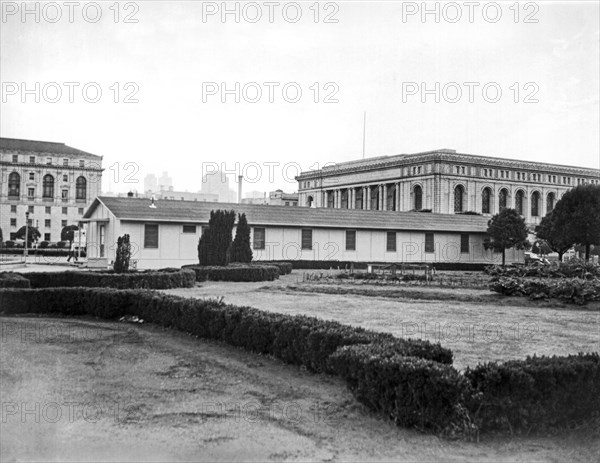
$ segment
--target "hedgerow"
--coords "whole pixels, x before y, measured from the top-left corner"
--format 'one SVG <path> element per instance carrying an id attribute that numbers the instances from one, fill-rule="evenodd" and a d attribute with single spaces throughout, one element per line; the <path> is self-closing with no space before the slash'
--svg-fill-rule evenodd
<path id="1" fill-rule="evenodd" d="M 544 265 L 539 264 L 523 266 L 490 266 L 486 267 L 485 272 L 494 278 L 507 277 L 521 277 L 556 278 L 579 278 L 588 280 L 600 278 L 600 265 L 576 259 L 564 262 L 556 262 Z"/>
<path id="2" fill-rule="evenodd" d="M 280 272 L 279 267 L 271 265 L 243 264 L 231 264 L 227 266 L 206 266 L 188 265 L 183 268 L 194 270 L 196 275 L 196 280 L 200 282 L 209 280 L 214 281 L 246 282 L 263 281 L 272 281 L 279 278 Z"/>
<path id="3" fill-rule="evenodd" d="M 526 296 L 532 299 L 547 299 L 554 298 L 567 302 L 582 305 L 592 301 L 600 301 L 600 279 L 588 280 L 577 278 L 524 278 L 523 277 L 496 277 L 490 282 L 489 287 L 491 290 L 507 296 Z"/>
<path id="4" fill-rule="evenodd" d="M 158 271 L 142 271 L 125 273 L 105 272 L 86 272 L 76 271 L 54 272 L 33 272 L 21 275 L 31 282 L 31 288 L 72 287 L 103 287 L 121 289 L 165 289 L 185 287 L 193 287 L 196 281 L 194 272 L 186 269 L 174 269 Z"/>
<path id="5" fill-rule="evenodd" d="M 0 288 L 30 288 L 30 282 L 20 274 L 12 272 L 0 272 Z"/>

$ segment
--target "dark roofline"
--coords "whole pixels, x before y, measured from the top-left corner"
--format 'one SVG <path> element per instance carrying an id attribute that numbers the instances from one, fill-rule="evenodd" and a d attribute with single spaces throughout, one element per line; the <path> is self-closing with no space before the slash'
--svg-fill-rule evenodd
<path id="1" fill-rule="evenodd" d="M 11 150 L 31 152 L 45 152 L 59 154 L 82 155 L 96 157 L 102 160 L 103 156 L 102 156 L 91 153 L 69 146 L 62 142 L 55 142 L 38 140 L 20 139 L 14 138 L 0 137 L 0 150 Z"/>

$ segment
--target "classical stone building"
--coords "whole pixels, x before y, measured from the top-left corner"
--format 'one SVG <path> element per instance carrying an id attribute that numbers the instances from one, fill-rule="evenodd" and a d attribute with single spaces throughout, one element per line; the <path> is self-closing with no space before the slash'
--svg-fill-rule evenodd
<path id="1" fill-rule="evenodd" d="M 504 208 L 513 208 L 520 212 L 531 226 L 537 224 L 546 213 L 551 210 L 566 191 L 582 183 L 600 183 L 600 170 L 570 166 L 464 154 L 448 148 L 420 153 L 378 157 L 341 163 L 318 170 L 303 173 L 296 178 L 299 183 L 299 205 L 304 207 L 381 210 L 396 211 L 430 210 L 434 213 L 451 214 L 474 212 L 485 215 L 494 215 Z"/>
<path id="2" fill-rule="evenodd" d="M 101 193 L 102 157 L 73 148 L 61 143 L 5 138 L 0 138 L 0 228 L 2 228 L 4 240 L 13 239 L 17 230 L 25 224 L 27 211 L 29 211 L 30 224 L 37 227 L 41 234 L 41 240 L 56 242 L 60 240 L 60 232 L 65 225 L 77 225 L 94 198 Z"/>

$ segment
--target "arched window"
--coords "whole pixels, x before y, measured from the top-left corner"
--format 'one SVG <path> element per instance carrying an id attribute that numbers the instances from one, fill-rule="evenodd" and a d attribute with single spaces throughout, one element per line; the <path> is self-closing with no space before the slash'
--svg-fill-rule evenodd
<path id="1" fill-rule="evenodd" d="M 313 196 L 308 196 L 307 201 L 307 207 L 312 207 L 313 205 L 314 200 Z"/>
<path id="2" fill-rule="evenodd" d="M 414 209 L 418 211 L 422 209 L 422 188 L 418 185 L 416 186 L 415 186 L 413 191 L 414 193 Z"/>
<path id="3" fill-rule="evenodd" d="M 483 189 L 482 196 L 482 213 L 486 214 L 491 212 L 491 189 L 487 187 Z"/>
<path id="4" fill-rule="evenodd" d="M 555 194 L 551 192 L 547 196 L 546 209 L 546 213 L 547 213 L 551 212 L 554 208 L 555 200 Z"/>
<path id="5" fill-rule="evenodd" d="M 43 177 L 43 198 L 54 198 L 54 178 L 52 175 L 48 174 Z"/>
<path id="6" fill-rule="evenodd" d="M 523 190 L 518 190 L 515 197 L 515 209 L 518 214 L 523 215 L 524 209 L 524 194 Z"/>
<path id="7" fill-rule="evenodd" d="M 13 172 L 9 175 L 8 180 L 8 196 L 11 197 L 19 197 L 20 195 L 20 176 L 17 172 Z"/>
<path id="8" fill-rule="evenodd" d="M 379 210 L 379 187 L 377 186 L 372 186 L 374 187 L 370 187 L 370 195 L 371 205 L 370 209 L 373 210 Z"/>
<path id="9" fill-rule="evenodd" d="M 531 198 L 531 217 L 535 217 L 539 216 L 539 211 L 540 193 L 536 191 L 532 193 Z"/>
<path id="10" fill-rule="evenodd" d="M 327 208 L 334 208 L 335 192 L 333 191 L 327 191 Z"/>
<path id="11" fill-rule="evenodd" d="M 461 184 L 460 185 L 455 186 L 454 195 L 454 211 L 455 213 L 459 212 L 463 212 L 464 189 Z"/>
<path id="12" fill-rule="evenodd" d="M 355 209 L 357 209 L 362 210 L 363 208 L 363 189 L 364 188 L 360 187 L 355 190 Z"/>
<path id="13" fill-rule="evenodd" d="M 499 210 L 500 212 L 507 208 L 508 198 L 508 191 L 505 189 L 501 189 L 499 193 Z"/>
<path id="14" fill-rule="evenodd" d="M 341 191 L 341 208 L 344 209 L 348 209 L 349 207 L 349 190 L 347 189 L 345 189 Z"/>
<path id="15" fill-rule="evenodd" d="M 397 210 L 396 201 L 396 185 L 392 184 L 388 185 L 386 185 L 386 202 L 387 210 L 391 211 L 395 211 Z"/>
<path id="16" fill-rule="evenodd" d="M 83 177 L 81 176 L 77 178 L 76 183 L 76 200 L 86 200 L 87 180 Z"/>

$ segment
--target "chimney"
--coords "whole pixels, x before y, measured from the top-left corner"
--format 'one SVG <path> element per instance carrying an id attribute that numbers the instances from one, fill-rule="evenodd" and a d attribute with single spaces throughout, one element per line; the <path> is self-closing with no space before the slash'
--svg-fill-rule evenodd
<path id="1" fill-rule="evenodd" d="M 240 175 L 238 177 L 238 204 L 241 204 L 242 200 L 242 187 L 243 177 L 244 176 Z"/>

